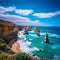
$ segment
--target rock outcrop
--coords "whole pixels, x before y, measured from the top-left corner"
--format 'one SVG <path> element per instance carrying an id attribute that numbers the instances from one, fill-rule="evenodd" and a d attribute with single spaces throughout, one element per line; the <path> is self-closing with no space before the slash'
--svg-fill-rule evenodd
<path id="1" fill-rule="evenodd" d="M 24 28 L 24 34 L 28 34 L 28 27 L 26 25 Z"/>
<path id="2" fill-rule="evenodd" d="M 27 26 L 28 31 L 31 31 L 31 26 Z"/>
<path id="3" fill-rule="evenodd" d="M 37 36 L 40 36 L 40 31 L 39 27 L 35 26 L 37 27 L 34 27 L 34 31 L 36 32 Z"/>
<path id="4" fill-rule="evenodd" d="M 49 43 L 48 36 L 48 34 L 45 34 L 44 39 L 44 43 Z"/>

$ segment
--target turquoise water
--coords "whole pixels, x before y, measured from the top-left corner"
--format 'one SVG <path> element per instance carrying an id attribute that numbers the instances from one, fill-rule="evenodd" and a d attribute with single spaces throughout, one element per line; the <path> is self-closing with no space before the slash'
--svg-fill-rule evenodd
<path id="1" fill-rule="evenodd" d="M 46 29 L 43 30 L 42 28 L 39 38 L 33 30 L 28 32 L 30 33 L 27 35 L 25 35 L 26 41 L 32 42 L 31 43 L 31 45 L 29 47 L 33 48 L 34 47 L 40 48 L 44 50 L 42 52 L 34 51 L 31 52 L 39 57 L 46 58 L 46 60 L 54 60 L 54 56 L 56 60 L 57 60 L 56 57 L 57 55 L 59 58 L 59 60 L 60 60 L 60 33 L 57 32 L 60 32 L 60 30 L 58 29 L 51 29 L 47 30 L 49 29 L 44 30 Z M 48 34 L 48 36 L 50 44 L 43 43 L 44 37 L 44 36 L 47 32 Z"/>

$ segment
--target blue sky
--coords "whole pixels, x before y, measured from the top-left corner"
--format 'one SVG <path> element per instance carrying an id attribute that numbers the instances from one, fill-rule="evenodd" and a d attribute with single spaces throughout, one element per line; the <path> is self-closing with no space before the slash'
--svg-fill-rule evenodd
<path id="1" fill-rule="evenodd" d="M 19 25 L 32 25 L 45 26 L 60 26 L 60 0 L 0 0 L 0 19 L 7 20 L 15 23 Z"/>

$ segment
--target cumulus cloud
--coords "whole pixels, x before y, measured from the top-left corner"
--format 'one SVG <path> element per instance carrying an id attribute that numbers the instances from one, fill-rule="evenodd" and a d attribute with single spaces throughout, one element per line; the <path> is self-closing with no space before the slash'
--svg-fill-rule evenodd
<path id="1" fill-rule="evenodd" d="M 32 11 L 34 10 L 28 10 L 24 9 L 26 10 L 20 9 L 15 11 L 17 14 L 26 16 L 34 12 Z"/>
<path id="2" fill-rule="evenodd" d="M 12 22 L 16 23 L 18 25 L 27 26 L 25 25 L 30 26 L 48 26 L 48 25 L 37 20 L 33 21 L 32 21 L 28 18 L 19 16 L 13 15 L 8 15 L 0 14 L 0 19 Z"/>
<path id="3" fill-rule="evenodd" d="M 51 18 L 52 17 L 60 14 L 60 11 L 56 11 L 56 12 L 44 13 L 34 13 L 33 16 L 35 16 L 39 18 Z"/>
<path id="4" fill-rule="evenodd" d="M 16 7 L 12 7 L 14 6 L 10 7 L 6 7 L 8 8 L 1 6 L 0 7 L 0 13 L 12 12 L 13 11 L 17 8 Z"/>

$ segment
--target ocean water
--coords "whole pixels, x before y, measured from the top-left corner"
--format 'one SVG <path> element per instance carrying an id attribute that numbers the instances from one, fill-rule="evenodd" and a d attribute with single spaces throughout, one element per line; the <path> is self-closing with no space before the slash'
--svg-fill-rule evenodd
<path id="1" fill-rule="evenodd" d="M 30 42 L 30 43 L 29 47 L 32 48 L 36 47 L 37 48 L 43 49 L 43 51 L 41 52 L 35 51 L 37 50 L 33 51 L 32 52 L 32 53 L 39 57 L 44 58 L 46 58 L 46 60 L 60 60 L 60 27 L 39 27 L 40 29 L 40 36 L 38 37 L 34 31 L 33 28 L 34 28 L 33 26 L 31 32 L 30 30 L 28 35 L 24 35 L 26 36 L 24 37 L 26 41 Z M 47 32 L 49 41 L 51 44 L 47 44 L 43 43 L 44 37 L 44 36 Z"/>

